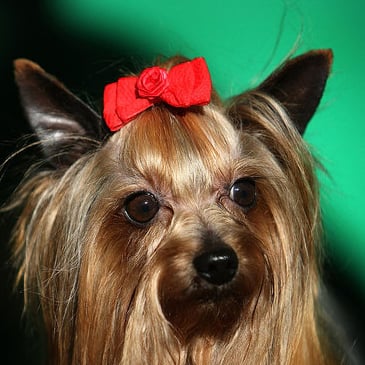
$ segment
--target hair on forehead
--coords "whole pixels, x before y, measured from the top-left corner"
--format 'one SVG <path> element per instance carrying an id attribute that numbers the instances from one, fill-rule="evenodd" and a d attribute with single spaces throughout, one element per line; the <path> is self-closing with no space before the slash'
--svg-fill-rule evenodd
<path id="1" fill-rule="evenodd" d="M 162 106 L 155 106 L 143 113 L 121 130 L 119 139 L 120 147 L 120 159 L 128 166 L 134 166 L 141 174 L 163 174 L 165 178 L 173 171 L 179 171 L 182 178 L 187 180 L 189 176 L 194 179 L 199 175 L 206 173 L 209 180 L 214 172 L 228 165 L 232 158 L 237 154 L 238 140 L 235 129 L 220 111 L 213 106 L 199 107 L 190 108 L 184 111 L 176 110 Z"/>

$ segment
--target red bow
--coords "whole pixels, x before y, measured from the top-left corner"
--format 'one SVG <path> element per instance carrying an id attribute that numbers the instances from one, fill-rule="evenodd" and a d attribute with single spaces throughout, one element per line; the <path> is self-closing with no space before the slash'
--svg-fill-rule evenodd
<path id="1" fill-rule="evenodd" d="M 111 131 L 115 131 L 119 129 L 130 121 L 136 116 L 156 103 L 163 102 L 171 106 L 179 108 L 186 108 L 195 105 L 205 105 L 210 102 L 211 92 L 211 81 L 208 69 L 204 58 L 197 58 L 191 61 L 179 64 L 173 67 L 168 71 L 165 69 L 157 66 L 145 69 L 138 77 L 122 77 L 116 82 L 106 85 L 104 92 L 104 110 L 103 114 L 107 125 Z"/>

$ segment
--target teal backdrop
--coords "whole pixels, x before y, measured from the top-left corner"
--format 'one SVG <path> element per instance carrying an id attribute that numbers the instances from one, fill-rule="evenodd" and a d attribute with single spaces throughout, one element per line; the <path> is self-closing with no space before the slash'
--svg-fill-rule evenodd
<path id="1" fill-rule="evenodd" d="M 365 29 L 364 20 L 365 2 L 360 0 L 337 1 L 321 0 L 289 1 L 271 0 L 252 1 L 238 0 L 214 1 L 202 0 L 167 1 L 128 0 L 49 0 L 45 9 L 51 23 L 79 39 L 96 38 L 112 47 L 127 50 L 131 55 L 152 58 L 161 54 L 167 56 L 181 53 L 189 57 L 204 56 L 208 62 L 216 88 L 226 98 L 257 84 L 290 54 L 297 54 L 314 48 L 331 48 L 335 56 L 332 74 L 319 110 L 313 119 L 305 135 L 306 139 L 327 170 L 327 174 L 320 173 L 322 206 L 325 231 L 329 251 L 342 269 L 350 271 L 365 293 L 365 221 L 364 217 L 365 201 L 365 102 L 364 97 L 365 71 Z"/>

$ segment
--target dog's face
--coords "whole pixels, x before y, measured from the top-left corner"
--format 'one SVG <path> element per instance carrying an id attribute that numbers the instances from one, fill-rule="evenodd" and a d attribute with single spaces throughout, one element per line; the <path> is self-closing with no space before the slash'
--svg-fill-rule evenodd
<path id="1" fill-rule="evenodd" d="M 198 114 L 190 111 L 176 117 L 162 108 L 155 108 L 139 118 L 137 123 L 131 123 L 111 138 L 103 148 L 103 160 L 111 161 L 114 178 L 112 190 L 118 192 L 112 199 L 116 204 L 107 221 L 100 227 L 103 235 L 123 234 L 121 238 L 100 239 L 109 247 L 110 242 L 116 242 L 127 258 L 128 278 L 133 271 L 134 282 L 128 285 L 135 293 L 143 292 L 144 300 L 154 300 L 178 334 L 187 340 L 195 336 L 208 335 L 222 336 L 240 321 L 241 317 L 262 288 L 265 272 L 266 249 L 260 241 L 265 240 L 257 233 L 260 220 L 254 218 L 268 210 L 259 191 L 265 184 L 263 172 L 242 145 L 254 147 L 258 154 L 266 154 L 260 148 L 260 144 L 248 135 L 242 137 L 222 114 L 212 108 L 207 109 Z M 99 196 L 101 201 L 110 199 L 114 193 L 109 188 Z M 113 255 L 113 260 L 120 260 L 120 255 Z M 273 223 L 268 216 L 269 225 Z M 153 133 L 148 132 L 153 126 Z"/>
<path id="2" fill-rule="evenodd" d="M 23 265 L 27 285 L 36 286 L 41 298 L 42 313 L 46 329 L 51 336 L 51 352 L 58 361 L 124 363 L 175 363 L 204 363 L 214 358 L 233 362 L 248 358 L 247 362 L 292 359 L 294 350 L 277 349 L 275 336 L 280 336 L 284 347 L 294 348 L 303 334 L 299 329 L 309 311 L 312 319 L 317 276 L 315 239 L 318 216 L 317 195 L 312 160 L 300 136 L 319 102 L 329 70 L 332 55 L 327 51 L 313 52 L 289 62 L 256 89 L 233 98 L 227 106 L 218 103 L 179 110 L 157 105 L 145 111 L 116 133 L 104 137 L 98 116 L 42 70 L 27 61 L 18 61 L 17 78 L 27 113 L 40 138 L 52 170 L 35 176 L 29 184 L 33 190 L 23 217 L 19 224 L 20 231 L 25 232 L 28 248 Z M 234 356 L 229 341 L 241 347 L 241 355 Z"/>

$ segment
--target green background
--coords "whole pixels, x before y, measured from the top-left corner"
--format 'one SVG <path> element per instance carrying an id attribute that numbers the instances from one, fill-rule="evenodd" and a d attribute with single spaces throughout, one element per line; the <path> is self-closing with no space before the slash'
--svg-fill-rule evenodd
<path id="1" fill-rule="evenodd" d="M 256 85 L 265 77 L 286 57 L 293 52 L 297 54 L 316 48 L 332 48 L 335 56 L 332 74 L 323 100 L 305 135 L 306 139 L 327 170 L 328 176 L 321 174 L 321 194 L 326 237 L 338 265 L 351 272 L 365 293 L 365 221 L 364 217 L 365 197 L 364 191 L 365 171 L 365 113 L 364 84 L 365 48 L 364 1 L 320 1 L 316 0 L 296 1 L 255 1 L 233 0 L 220 1 L 196 0 L 173 1 L 91 0 L 53 0 L 47 2 L 47 12 L 55 26 L 80 38 L 94 37 L 114 48 L 126 50 L 132 55 L 152 58 L 160 54 L 167 56 L 181 53 L 189 57 L 204 56 L 210 67 L 215 86 L 225 98 Z"/>

